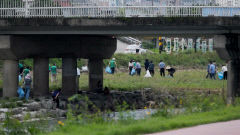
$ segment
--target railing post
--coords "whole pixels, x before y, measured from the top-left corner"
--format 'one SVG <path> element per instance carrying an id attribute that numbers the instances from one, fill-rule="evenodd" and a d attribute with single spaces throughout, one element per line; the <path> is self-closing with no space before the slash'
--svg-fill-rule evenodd
<path id="1" fill-rule="evenodd" d="M 29 5 L 28 0 L 25 0 L 25 17 L 28 17 L 29 15 L 28 7 Z"/>

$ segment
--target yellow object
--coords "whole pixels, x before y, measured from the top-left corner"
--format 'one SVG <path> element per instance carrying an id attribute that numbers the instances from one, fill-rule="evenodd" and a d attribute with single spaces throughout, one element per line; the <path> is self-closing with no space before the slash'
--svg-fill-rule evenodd
<path id="1" fill-rule="evenodd" d="M 181 106 L 183 102 L 181 98 L 180 103 Z"/>
<path id="2" fill-rule="evenodd" d="M 58 123 L 59 125 L 64 126 L 64 123 L 62 121 L 58 121 Z"/>
<path id="3" fill-rule="evenodd" d="M 148 112 L 147 111 L 147 115 L 150 115 L 152 113 Z"/>
<path id="4" fill-rule="evenodd" d="M 159 46 L 162 46 L 163 45 L 162 38 L 163 37 L 159 37 Z"/>
<path id="5" fill-rule="evenodd" d="M 147 109 L 146 105 L 144 108 L 145 109 Z"/>

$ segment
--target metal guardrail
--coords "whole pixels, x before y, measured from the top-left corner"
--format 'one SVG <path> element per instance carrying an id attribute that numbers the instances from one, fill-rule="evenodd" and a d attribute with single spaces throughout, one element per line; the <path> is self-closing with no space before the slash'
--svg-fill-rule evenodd
<path id="1" fill-rule="evenodd" d="M 143 43 L 141 41 L 136 39 L 132 37 L 118 37 L 119 40 L 126 42 L 129 44 L 135 44 L 139 45 Z"/>
<path id="2" fill-rule="evenodd" d="M 231 7 L 211 6 L 116 6 L 112 7 L 108 6 L 79 6 L 79 4 L 75 4 L 68 1 L 56 0 L 0 0 L 0 18 L 19 17 L 27 17 L 25 18 L 34 17 L 44 17 L 48 18 L 55 17 L 94 17 L 98 18 L 115 17 L 185 17 L 189 16 L 193 17 L 216 16 L 240 16 L 240 7 L 236 7 L 230 6 Z"/>

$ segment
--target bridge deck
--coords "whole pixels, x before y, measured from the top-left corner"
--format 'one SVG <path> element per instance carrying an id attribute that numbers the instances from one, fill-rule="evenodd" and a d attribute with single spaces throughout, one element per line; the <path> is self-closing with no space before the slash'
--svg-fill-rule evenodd
<path id="1" fill-rule="evenodd" d="M 150 18 L 146 17 L 138 18 L 140 17 L 129 18 L 125 18 L 119 17 L 121 18 L 0 18 L 0 34 L 10 34 L 8 35 L 17 34 L 73 34 L 96 35 L 159 35 L 157 34 L 166 35 L 170 34 L 175 35 L 183 34 L 188 35 L 188 34 L 205 35 L 212 35 L 228 33 L 240 33 L 240 17 L 181 17 L 183 18 L 175 17 L 164 17 Z"/>

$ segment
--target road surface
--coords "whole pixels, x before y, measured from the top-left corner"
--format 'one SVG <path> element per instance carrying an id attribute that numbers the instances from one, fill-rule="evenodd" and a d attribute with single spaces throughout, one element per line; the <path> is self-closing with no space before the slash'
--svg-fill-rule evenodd
<path id="1" fill-rule="evenodd" d="M 240 120 L 233 120 L 235 121 L 222 122 L 209 124 L 196 126 L 192 127 L 175 130 L 158 133 L 150 134 L 146 134 L 149 135 L 240 135 Z"/>

